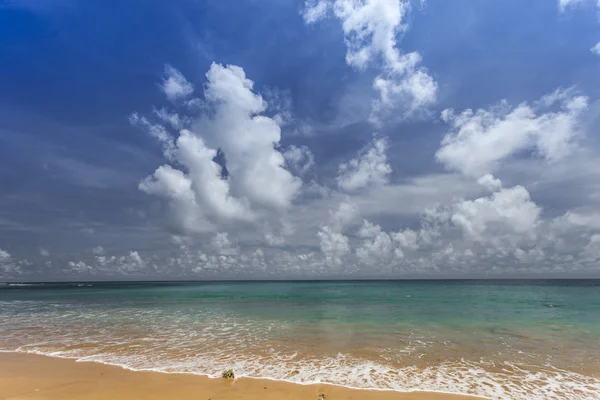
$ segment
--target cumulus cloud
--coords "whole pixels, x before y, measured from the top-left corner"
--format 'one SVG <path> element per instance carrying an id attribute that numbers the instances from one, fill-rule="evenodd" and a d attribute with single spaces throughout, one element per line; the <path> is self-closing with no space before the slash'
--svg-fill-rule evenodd
<path id="1" fill-rule="evenodd" d="M 489 190 L 491 191 L 495 191 L 501 188 L 502 186 L 502 182 L 491 174 L 486 174 L 482 176 L 477 180 L 477 183 L 485 187 Z"/>
<path id="2" fill-rule="evenodd" d="M 404 231 L 394 232 L 391 235 L 392 239 L 398 244 L 398 248 L 396 251 L 396 255 L 402 258 L 404 254 L 404 250 L 416 250 L 419 248 L 418 239 L 419 238 L 418 233 L 410 229 L 405 229 Z"/>
<path id="3" fill-rule="evenodd" d="M 89 274 L 93 272 L 93 268 L 92 266 L 85 263 L 86 262 L 80 261 L 75 262 L 71 260 L 68 264 L 68 268 L 67 272 L 70 273 L 85 274 Z"/>
<path id="4" fill-rule="evenodd" d="M 281 209 L 288 208 L 301 186 L 301 181 L 284 168 L 285 162 L 282 154 L 274 147 L 280 143 L 281 131 L 276 121 L 261 114 L 267 109 L 267 105 L 260 95 L 253 93 L 253 82 L 246 77 L 242 68 L 235 66 L 222 66 L 214 63 L 207 74 L 208 81 L 205 93 L 206 100 L 214 106 L 214 116 L 210 118 L 203 118 L 199 120 L 196 128 L 199 134 L 206 137 L 208 144 L 222 149 L 225 155 L 233 192 L 247 198 L 254 204 Z"/>
<path id="5" fill-rule="evenodd" d="M 223 255 L 232 255 L 237 254 L 239 250 L 235 244 L 230 240 L 228 233 L 224 232 L 216 234 L 211 241 L 211 244 L 218 254 Z"/>
<path id="6" fill-rule="evenodd" d="M 343 163 L 339 166 L 339 174 L 337 178 L 338 186 L 343 190 L 351 192 L 370 186 L 377 185 L 383 185 L 388 183 L 392 169 L 387 159 L 387 140 L 375 138 L 371 144 L 361 151 L 359 155 L 347 162 Z"/>
<path id="7" fill-rule="evenodd" d="M 374 261 L 389 259 L 394 253 L 393 243 L 391 237 L 387 233 L 382 231 L 379 225 L 375 225 L 364 219 L 363 224 L 358 233 L 361 238 L 364 238 L 362 245 L 356 249 L 356 254 L 359 260 L 364 263 L 371 263 Z"/>
<path id="8" fill-rule="evenodd" d="M 558 6 L 560 11 L 564 13 L 570 8 L 574 8 L 574 7 L 586 4 L 591 4 L 595 3 L 597 8 L 600 9 L 600 0 L 558 0 Z M 594 54 L 600 55 L 600 41 L 590 49 Z"/>
<path id="9" fill-rule="evenodd" d="M 221 178 L 221 166 L 214 161 L 218 151 L 207 147 L 203 139 L 186 130 L 182 130 L 176 144 L 175 156 L 179 162 L 187 168 L 188 174 L 167 165 L 159 167 L 152 177 L 146 178 L 140 185 L 140 189 L 148 193 L 161 195 L 177 203 L 184 203 L 185 215 L 197 215 L 192 221 L 200 222 L 206 212 L 216 218 L 245 220 L 251 219 L 252 215 L 245 201 L 231 196 L 229 181 Z M 186 228 L 192 229 L 191 225 Z"/>
<path id="10" fill-rule="evenodd" d="M 566 224 L 572 226 L 577 226 L 581 227 L 590 228 L 600 229 L 600 214 L 596 213 L 583 214 L 578 212 L 572 211 L 568 211 L 559 219 Z"/>
<path id="11" fill-rule="evenodd" d="M 132 125 L 137 126 L 145 130 L 161 144 L 164 155 L 169 160 L 174 160 L 175 145 L 175 141 L 173 137 L 166 129 L 163 125 L 150 122 L 145 116 L 141 116 L 137 113 L 134 113 L 130 116 L 129 121 Z"/>
<path id="12" fill-rule="evenodd" d="M 140 183 L 140 190 L 167 199 L 176 224 L 185 231 L 198 232 L 213 231 L 216 225 L 230 221 L 255 221 L 260 213 L 266 210 L 277 213 L 290 207 L 302 184 L 300 180 L 287 170 L 284 155 L 277 149 L 281 136 L 280 128 L 275 120 L 263 115 L 268 106 L 261 96 L 253 92 L 253 82 L 246 77 L 242 67 L 213 64 L 208 72 L 204 95 L 208 111 L 197 117 L 189 129 L 182 129 L 176 141 L 171 141 L 169 134 L 136 114 L 132 115 L 132 122 L 145 126 L 151 134 L 161 142 L 167 159 L 184 168 L 179 169 L 167 164 L 158 168 L 155 173 Z M 307 169 L 312 157 L 306 150 L 298 148 L 288 155 L 288 159 Z M 222 152 L 225 166 L 217 162 L 218 149 Z"/>
<path id="13" fill-rule="evenodd" d="M 171 256 L 165 264 L 174 276 L 193 273 L 203 277 L 232 276 L 237 278 L 280 276 L 351 276 L 368 273 L 386 276 L 413 274 L 469 274 L 481 272 L 483 264 L 487 273 L 531 273 L 534 264 L 538 273 L 590 269 L 595 261 L 593 234 L 600 234 L 594 214 L 570 212 L 554 219 L 543 219 L 541 206 L 534 201 L 526 184 L 505 186 L 496 175 L 503 176 L 504 166 L 518 158 L 561 165 L 578 145 L 588 99 L 569 90 L 556 91 L 531 104 L 525 103 L 512 107 L 505 103 L 483 110 L 461 112 L 444 111 L 441 116 L 450 125 L 435 158 L 453 172 L 410 179 L 400 184 L 390 184 L 391 166 L 387 156 L 387 139 L 376 137 L 354 157 L 339 166 L 334 189 L 315 183 L 320 195 L 304 197 L 295 205 L 293 200 L 300 187 L 299 179 L 313 164 L 313 156 L 308 148 L 300 146 L 279 147 L 280 132 L 276 121 L 264 115 L 267 106 L 240 68 L 213 66 L 215 70 L 208 74 L 205 97 L 208 110 L 179 132 L 172 146 L 163 146 L 171 156 L 170 163 L 159 167 L 155 173 L 140 184 L 141 190 L 167 199 L 178 225 L 189 231 L 212 233 L 195 249 L 191 240 L 177 241 L 179 254 Z M 133 256 L 112 257 L 101 255 L 90 265 L 97 271 L 152 271 L 154 267 L 146 261 L 142 269 Z M 294 237 L 290 241 L 270 229 L 286 224 L 269 218 L 282 212 L 294 222 L 283 234 Z M 271 188 L 244 173 L 253 168 L 263 171 L 277 184 Z M 269 120 L 254 132 L 256 118 Z M 247 233 L 237 225 L 232 223 L 250 224 Z M 248 185 L 263 189 L 264 193 L 256 193 Z M 275 192 L 275 186 L 279 188 L 290 196 Z M 256 243 L 267 245 L 257 250 Z M 267 134 L 259 139 L 259 131 Z"/>
<path id="14" fill-rule="evenodd" d="M 48 257 L 50 256 L 50 252 L 47 249 L 43 248 L 38 249 L 40 250 L 40 255 L 44 257 Z"/>
<path id="15" fill-rule="evenodd" d="M 15 275 L 19 275 L 20 271 L 17 267 L 10 253 L 0 248 L 0 277 L 9 277 Z"/>
<path id="16" fill-rule="evenodd" d="M 440 148 L 436 154 L 436 158 L 450 169 L 457 170 L 467 175 L 477 178 L 494 171 L 499 162 L 515 156 L 522 151 L 530 150 L 548 161 L 555 161 L 569 154 L 581 133 L 581 118 L 588 105 L 588 98 L 574 94 L 570 91 L 559 90 L 541 99 L 533 105 L 523 103 L 511 108 L 505 101 L 490 109 L 468 110 L 456 115 L 453 110 L 443 110 L 442 119 L 450 125 L 451 129 L 444 137 Z"/>
<path id="17" fill-rule="evenodd" d="M 565 12 L 569 7 L 573 7 L 584 3 L 590 3 L 593 1 L 589 0 L 558 0 L 558 5 L 561 12 Z M 597 3 L 600 5 L 600 2 Z"/>
<path id="18" fill-rule="evenodd" d="M 520 184 L 505 178 L 505 166 L 510 162 L 527 159 L 543 164 L 561 165 L 578 146 L 589 99 L 570 90 L 558 90 L 534 102 L 509 105 L 506 101 L 485 109 L 442 112 L 442 118 L 449 126 L 434 157 L 450 171 L 410 178 L 390 185 L 392 167 L 387 157 L 388 140 L 377 136 L 354 157 L 339 165 L 333 186 L 317 175 L 312 151 L 307 146 L 281 146 L 281 125 L 294 118 L 279 91 L 271 90 L 265 97 L 276 106 L 270 108 L 241 67 L 213 64 L 207 73 L 199 115 L 189 116 L 177 110 L 157 109 L 151 119 L 133 113 L 130 122 L 143 128 L 161 144 L 167 162 L 139 184 L 140 190 L 163 199 L 171 212 L 172 223 L 185 233 L 195 232 L 201 236 L 177 237 L 174 250 L 164 262 L 132 252 L 118 257 L 95 251 L 93 261 L 73 262 L 72 269 L 99 275 L 108 271 L 132 275 L 157 271 L 164 264 L 170 276 L 245 277 L 346 275 L 368 272 L 382 274 L 448 274 L 477 272 L 483 264 L 489 273 L 530 271 L 533 264 L 538 271 L 583 270 L 596 262 L 600 219 L 592 213 L 570 211 L 556 218 L 544 218 L 531 181 Z M 437 85 L 421 66 L 419 53 L 402 54 L 397 48 L 396 36 L 406 29 L 407 1 L 338 0 L 330 1 L 308 1 L 303 18 L 310 24 L 331 15 L 341 21 L 347 45 L 347 63 L 356 69 L 379 68 L 374 83 L 381 97 L 373 104 L 373 114 L 379 116 L 390 105 L 407 114 L 434 101 Z M 298 199 L 303 180 L 310 170 L 312 181 Z"/>
<path id="19" fill-rule="evenodd" d="M 406 0 L 336 0 L 332 1 L 322 0 L 307 0 L 303 14 L 306 23 L 311 24 L 325 18 L 330 10 L 341 23 L 347 48 L 346 60 L 349 65 L 360 70 L 373 66 L 378 68 L 380 72 L 373 82 L 373 86 L 379 94 L 379 98 L 373 103 L 371 118 L 374 122 L 379 122 L 382 115 L 390 116 L 390 110 L 401 111 L 407 116 L 431 104 L 436 100 L 437 84 L 421 64 L 421 55 L 417 52 L 402 54 L 397 46 L 397 36 L 407 29 L 406 17 L 410 9 L 410 2 Z"/>
<path id="20" fill-rule="evenodd" d="M 201 207 L 201 203 L 197 202 L 196 195 L 192 188 L 192 184 L 188 175 L 181 171 L 173 168 L 169 165 L 165 165 L 158 168 L 151 177 L 147 178 L 140 183 L 139 189 L 147 193 L 162 197 L 167 199 L 171 215 L 173 216 L 175 225 L 186 232 L 199 232 L 210 231 L 214 229 L 213 225 L 207 220 Z"/>
<path id="21" fill-rule="evenodd" d="M 362 225 L 358 231 L 358 236 L 364 239 L 362 243 L 356 250 L 356 255 L 359 261 L 367 265 L 380 264 L 383 262 L 390 268 L 399 263 L 406 257 L 406 252 L 413 252 L 419 249 L 419 234 L 411 229 L 407 229 L 397 232 L 385 232 L 380 226 L 365 219 Z"/>
<path id="22" fill-rule="evenodd" d="M 104 255 L 106 253 L 104 248 L 101 246 L 97 246 L 92 249 L 92 253 L 99 256 Z"/>
<path id="23" fill-rule="evenodd" d="M 473 241 L 484 241 L 499 231 L 511 234 L 533 235 L 539 222 L 541 208 L 532 202 L 528 191 L 522 185 L 506 189 L 501 189 L 489 196 L 466 201 L 461 201 L 454 206 L 451 221 L 462 229 Z"/>
<path id="24" fill-rule="evenodd" d="M 119 258 L 117 264 L 118 268 L 122 274 L 130 274 L 138 272 L 146 268 L 145 262 L 137 251 L 130 251 L 128 255 Z"/>
<path id="25" fill-rule="evenodd" d="M 306 23 L 311 24 L 316 22 L 326 17 L 329 7 L 328 2 L 321 0 L 306 0 L 305 5 L 303 12 L 303 17 Z"/>
<path id="26" fill-rule="evenodd" d="M 163 80 L 161 87 L 167 98 L 172 101 L 189 97 L 193 93 L 194 89 L 193 85 L 189 82 L 186 79 L 180 71 L 167 64 L 165 67 L 165 77 Z"/>
<path id="27" fill-rule="evenodd" d="M 590 239 L 584 250 L 585 255 L 590 259 L 590 261 L 596 262 L 600 262 L 600 234 L 593 234 Z"/>
<path id="28" fill-rule="evenodd" d="M 324 262 L 329 266 L 341 265 L 346 257 L 351 251 L 351 246 L 349 238 L 343 234 L 354 222 L 358 215 L 358 210 L 348 197 L 341 200 L 335 209 L 330 210 L 328 222 L 321 225 L 317 233 L 321 253 L 324 257 Z"/>
<path id="29" fill-rule="evenodd" d="M 351 251 L 348 237 L 338 232 L 336 232 L 327 226 L 324 226 L 318 231 L 317 236 L 319 239 L 319 244 L 321 251 L 325 256 L 328 263 L 337 265 L 342 264 L 345 256 Z"/>
<path id="30" fill-rule="evenodd" d="M 270 246 L 281 246 L 285 244 L 285 239 L 281 236 L 276 235 L 271 233 L 267 233 L 266 235 L 265 233 L 265 242 Z"/>
<path id="31" fill-rule="evenodd" d="M 283 152 L 284 158 L 289 169 L 299 175 L 303 175 L 314 166 L 314 157 L 310 149 L 306 146 L 298 146 L 292 145 Z"/>
<path id="32" fill-rule="evenodd" d="M 345 198 L 340 201 L 335 210 L 330 210 L 329 215 L 329 225 L 336 231 L 344 231 L 348 226 L 354 222 L 359 215 L 359 211 L 355 204 L 349 198 Z"/>
<path id="33" fill-rule="evenodd" d="M 162 248 L 147 252 L 127 251 L 113 254 L 90 241 L 82 255 L 66 263 L 65 274 L 100 277 L 120 275 L 141 276 L 232 278 L 310 276 L 370 276 L 375 272 L 397 277 L 412 274 L 532 273 L 554 271 L 597 271 L 600 260 L 600 216 L 596 212 L 600 191 L 578 201 L 579 208 L 565 212 L 543 202 L 543 186 L 531 168 L 518 168 L 523 165 L 560 168 L 578 146 L 588 99 L 570 90 L 557 91 L 537 101 L 441 112 L 448 127 L 435 157 L 448 171 L 400 177 L 392 183 L 387 139 L 378 137 L 332 171 L 322 158 L 327 149 L 319 149 L 320 170 L 310 148 L 282 141 L 282 126 L 286 135 L 299 124 L 292 114 L 291 94 L 277 89 L 261 89 L 262 96 L 240 66 L 212 64 L 203 83 L 192 84 L 177 69 L 166 65 L 164 79 L 158 82 L 168 102 L 144 115 L 133 113 L 129 121 L 147 132 L 159 145 L 165 158 L 151 175 L 139 182 L 139 189 L 168 209 L 169 231 Z M 307 0 L 302 16 L 308 25 L 330 17 L 333 24 L 340 24 L 346 50 L 346 65 L 370 77 L 376 100 L 363 106 L 356 93 L 346 93 L 341 103 L 345 116 L 370 110 L 372 122 L 417 114 L 436 101 L 438 85 L 425 67 L 420 53 L 400 50 L 400 37 L 408 30 L 410 0 Z M 0 276 L 28 276 L 31 264 L 0 250 Z M 572 167 L 564 169 L 560 191 L 570 191 L 573 175 L 581 173 L 583 180 L 591 176 Z M 561 11 L 587 0 L 558 0 Z M 597 187 L 593 178 L 586 181 L 586 187 Z M 154 250 L 155 239 L 144 248 Z M 429 168 L 419 163 L 419 172 Z M 600 44 L 591 49 L 598 54 Z M 318 142 L 316 136 L 305 142 Z M 514 172 L 507 173 L 509 163 Z"/>
<path id="34" fill-rule="evenodd" d="M 99 246 L 93 249 L 94 257 L 90 260 L 85 260 L 69 261 L 62 272 L 68 277 L 74 273 L 79 275 L 88 276 L 126 276 L 130 275 L 135 276 L 141 276 L 155 271 L 154 265 L 150 266 L 141 256 L 137 251 L 130 251 L 122 256 L 107 255 L 105 250 Z"/>
<path id="35" fill-rule="evenodd" d="M 187 116 L 183 115 L 183 116 L 175 112 L 169 111 L 163 108 L 153 110 L 154 114 L 165 124 L 169 125 L 172 129 L 176 130 L 180 130 L 186 128 L 190 125 L 192 121 Z"/>
<path id="36" fill-rule="evenodd" d="M 486 174 L 481 177 L 482 178 L 477 179 L 477 183 L 489 190 L 493 192 L 497 190 L 502 188 L 502 182 L 501 180 L 494 177 L 494 175 L 490 174 Z"/>

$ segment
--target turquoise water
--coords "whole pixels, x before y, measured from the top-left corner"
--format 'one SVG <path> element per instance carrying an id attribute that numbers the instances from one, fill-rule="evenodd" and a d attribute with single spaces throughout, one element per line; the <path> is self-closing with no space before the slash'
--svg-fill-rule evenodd
<path id="1" fill-rule="evenodd" d="M 116 364 L 135 369 L 196 373 L 217 376 L 225 369 L 234 368 L 238 376 L 260 377 L 285 380 L 301 383 L 324 382 L 362 388 L 405 391 L 426 390 L 470 394 L 499 399 L 600 399 L 600 280 L 582 281 L 445 281 L 218 283 L 104 283 L 13 285 L 0 285 L 0 350 L 30 352 Z"/>

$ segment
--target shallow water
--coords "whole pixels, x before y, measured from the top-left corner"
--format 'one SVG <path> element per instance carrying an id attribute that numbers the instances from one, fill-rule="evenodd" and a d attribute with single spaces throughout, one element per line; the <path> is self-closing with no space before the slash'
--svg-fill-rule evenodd
<path id="1" fill-rule="evenodd" d="M 367 282 L 194 283 L 132 283 L 50 284 L 25 286 L 0 285 L 0 350 L 31 352 L 121 365 L 135 369 L 149 369 L 170 372 L 187 372 L 217 376 L 225 369 L 234 368 L 237 375 L 287 380 L 300 383 L 325 382 L 359 388 L 438 391 L 478 395 L 496 399 L 600 399 L 600 280 L 582 281 L 415 281 Z"/>

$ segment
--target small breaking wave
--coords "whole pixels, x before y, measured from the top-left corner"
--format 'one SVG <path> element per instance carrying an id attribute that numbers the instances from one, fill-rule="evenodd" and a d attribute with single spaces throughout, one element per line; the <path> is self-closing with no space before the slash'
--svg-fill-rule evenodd
<path id="1" fill-rule="evenodd" d="M 36 286 L 40 286 L 44 284 L 38 283 L 40 284 L 30 283 L 6 283 L 5 285 L 9 286 L 10 287 L 25 287 Z"/>
<path id="2" fill-rule="evenodd" d="M 444 362 L 422 368 L 415 366 L 395 367 L 342 354 L 332 357 L 301 359 L 297 353 L 287 354 L 273 354 L 259 356 L 228 354 L 205 356 L 197 353 L 190 357 L 167 360 L 163 355 L 141 351 L 137 354 L 124 354 L 104 353 L 90 354 L 86 350 L 54 347 L 39 343 L 35 345 L 22 346 L 12 351 L 73 359 L 82 362 L 96 362 L 116 366 L 135 371 L 152 371 L 166 373 L 188 373 L 216 378 L 220 376 L 223 370 L 233 368 L 238 377 L 276 380 L 300 384 L 328 384 L 357 389 L 409 392 L 421 391 L 468 395 L 491 399 L 547 400 L 587 400 L 600 399 L 600 379 L 547 366 L 543 368 L 514 364 L 507 362 L 499 364 L 462 360 L 458 362 Z"/>

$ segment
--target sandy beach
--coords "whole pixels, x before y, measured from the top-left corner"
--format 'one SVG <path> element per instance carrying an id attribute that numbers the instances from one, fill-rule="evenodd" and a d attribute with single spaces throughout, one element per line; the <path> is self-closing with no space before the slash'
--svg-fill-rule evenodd
<path id="1" fill-rule="evenodd" d="M 361 390 L 356 390 L 326 385 L 300 385 L 277 381 L 242 378 L 230 381 L 187 374 L 171 374 L 133 371 L 114 366 L 91 362 L 77 362 L 70 360 L 30 354 L 8 353 L 0 353 L 0 400 L 73 400 L 77 399 L 96 400 L 130 400 L 134 399 L 223 400 L 228 399 L 263 400 L 317 400 L 322 392 L 330 400 L 358 399 L 365 400 L 446 400 L 475 399 L 473 397 L 421 392 L 407 393 Z"/>

